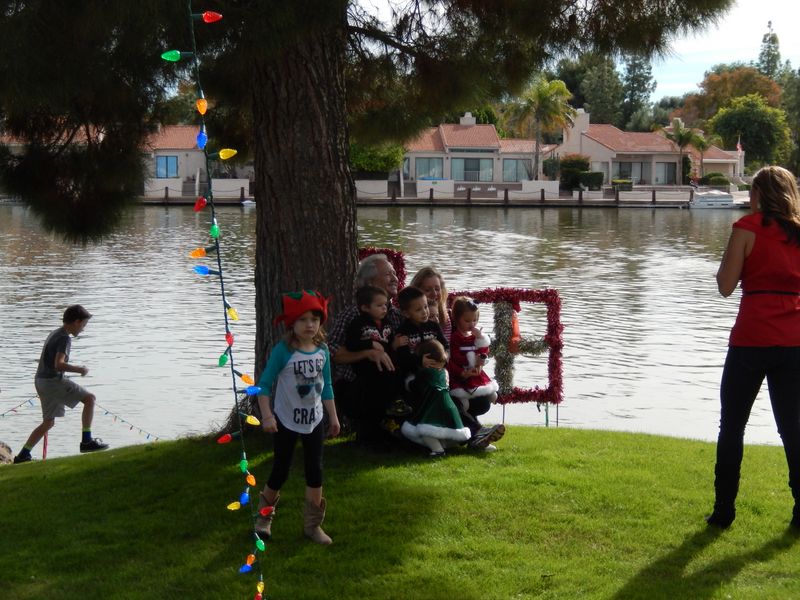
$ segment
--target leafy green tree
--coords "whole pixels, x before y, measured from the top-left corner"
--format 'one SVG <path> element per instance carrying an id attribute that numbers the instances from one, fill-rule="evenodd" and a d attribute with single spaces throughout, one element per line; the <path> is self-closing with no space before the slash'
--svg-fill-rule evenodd
<path id="1" fill-rule="evenodd" d="M 704 154 L 711 146 L 711 141 L 696 131 L 690 143 L 698 152 L 700 156 L 700 170 L 699 174 L 701 178 L 705 175 L 704 170 Z"/>
<path id="2" fill-rule="evenodd" d="M 777 79 L 781 65 L 781 60 L 778 35 L 774 33 L 772 26 L 772 22 L 768 20 L 768 31 L 763 35 L 758 60 L 756 64 L 758 70 L 761 74 L 774 80 Z"/>
<path id="3" fill-rule="evenodd" d="M 347 0 L 244 1 L 218 0 L 212 6 L 226 16 L 221 23 L 195 29 L 201 80 L 216 109 L 209 117 L 210 145 L 241 143 L 240 151 L 253 154 L 258 218 L 256 252 L 256 371 L 279 333 L 271 321 L 280 310 L 278 291 L 316 287 L 333 296 L 335 309 L 350 303 L 357 253 L 355 190 L 347 159 L 350 133 L 362 143 L 403 140 L 455 107 L 473 106 L 517 92 L 553 56 L 565 56 L 576 49 L 599 52 L 663 52 L 674 34 L 709 27 L 731 6 L 734 0 L 619 0 L 615 2 L 438 0 L 393 4 L 388 17 L 380 17 L 370 3 Z M 0 99 L 4 112 L 4 129 L 30 142 L 22 156 L 0 156 L 0 177 L 58 231 L 85 238 L 108 232 L 125 203 L 141 189 L 143 167 L 139 156 L 143 140 L 159 120 L 158 108 L 177 77 L 189 75 L 192 65 L 178 70 L 160 60 L 159 52 L 172 48 L 192 50 L 185 3 L 141 0 L 134 3 L 91 0 L 0 0 Z"/>
<path id="4" fill-rule="evenodd" d="M 558 61 L 554 70 L 546 75 L 549 80 L 562 80 L 573 95 L 569 103 L 575 108 L 584 108 L 586 103 L 586 99 L 581 89 L 581 83 L 584 79 L 588 70 L 599 65 L 603 62 L 603 57 L 596 53 L 582 53 L 576 58 L 563 58 Z"/>
<path id="5" fill-rule="evenodd" d="M 787 166 L 795 173 L 800 173 L 800 71 L 795 71 L 788 69 L 782 76 L 782 83 L 784 92 L 782 107 L 786 114 L 787 123 L 790 129 L 792 146 L 790 156 L 787 162 Z"/>
<path id="6" fill-rule="evenodd" d="M 571 95 L 564 82 L 557 80 L 549 81 L 542 75 L 535 77 L 522 94 L 519 99 L 510 106 L 508 116 L 508 127 L 518 132 L 526 132 L 528 138 L 533 137 L 535 141 L 533 161 L 533 179 L 538 180 L 539 176 L 539 161 L 543 131 L 551 131 L 564 128 L 572 123 L 576 112 L 568 102 Z"/>
<path id="7" fill-rule="evenodd" d="M 350 145 L 349 152 L 351 171 L 363 173 L 385 173 L 397 168 L 402 164 L 404 156 L 404 148 L 396 144 L 368 145 L 363 145 L 351 140 Z"/>
<path id="8" fill-rule="evenodd" d="M 710 129 L 722 138 L 726 146 L 733 147 L 740 138 L 749 164 L 782 163 L 788 159 L 791 151 L 790 132 L 784 111 L 767 105 L 763 98 L 755 93 L 750 95 L 733 99 L 728 107 L 722 109 L 709 122 Z"/>
<path id="9" fill-rule="evenodd" d="M 625 63 L 625 70 L 622 78 L 623 92 L 624 96 L 622 114 L 622 124 L 627 129 L 633 115 L 637 112 L 650 109 L 650 96 L 655 91 L 657 83 L 652 76 L 652 68 L 650 58 L 634 54 L 627 57 Z"/>
<path id="10" fill-rule="evenodd" d="M 612 59 L 608 56 L 597 65 L 589 69 L 580 85 L 580 89 L 586 100 L 585 108 L 590 114 L 591 121 L 595 123 L 607 123 L 625 127 L 621 122 L 623 115 L 622 107 L 624 96 L 624 91 L 622 82 Z"/>

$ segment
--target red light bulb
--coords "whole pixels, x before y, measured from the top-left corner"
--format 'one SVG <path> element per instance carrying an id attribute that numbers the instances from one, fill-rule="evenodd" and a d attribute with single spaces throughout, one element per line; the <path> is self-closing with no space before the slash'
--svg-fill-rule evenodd
<path id="1" fill-rule="evenodd" d="M 228 332 L 225 335 L 225 339 L 228 346 L 232 346 L 234 342 L 234 337 L 232 333 Z"/>
<path id="2" fill-rule="evenodd" d="M 205 197 L 200 196 L 196 201 L 194 207 L 194 211 L 197 212 L 201 211 L 207 204 L 207 199 L 206 201 Z"/>
<path id="3" fill-rule="evenodd" d="M 208 24 L 216 22 L 222 19 L 223 15 L 219 13 L 211 11 L 206 11 L 202 13 L 202 20 Z"/>
<path id="4" fill-rule="evenodd" d="M 232 436 L 230 433 L 226 433 L 221 436 L 217 439 L 217 443 L 220 444 L 226 444 L 232 441 Z"/>

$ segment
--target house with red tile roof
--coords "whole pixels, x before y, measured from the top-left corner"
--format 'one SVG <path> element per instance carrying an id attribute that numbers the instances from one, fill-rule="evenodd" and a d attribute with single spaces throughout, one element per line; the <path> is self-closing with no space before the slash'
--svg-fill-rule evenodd
<path id="1" fill-rule="evenodd" d="M 592 171 L 603 172 L 605 184 L 614 179 L 631 179 L 637 185 L 673 185 L 677 183 L 680 155 L 678 147 L 660 132 L 625 132 L 612 125 L 590 123 L 590 114 L 579 108 L 572 126 L 564 131 L 564 140 L 557 150 L 559 157 L 568 154 L 582 154 L 590 157 Z M 744 162 L 743 157 L 736 151 L 726 151 L 712 145 L 702 156 L 704 172 L 721 172 L 730 179 L 741 176 Z M 700 153 L 690 145 L 683 153 L 691 158 L 693 172 L 700 173 Z"/>
<path id="2" fill-rule="evenodd" d="M 444 124 L 426 129 L 416 138 L 407 143 L 403 171 L 405 180 L 412 182 L 431 180 L 450 180 L 456 185 L 470 183 L 494 184 L 517 183 L 532 179 L 532 169 L 535 140 L 513 139 L 500 139 L 493 124 L 476 124 L 475 118 L 469 113 L 465 113 L 458 124 Z M 540 154 L 545 157 L 552 155 L 556 145 L 542 145 Z"/>

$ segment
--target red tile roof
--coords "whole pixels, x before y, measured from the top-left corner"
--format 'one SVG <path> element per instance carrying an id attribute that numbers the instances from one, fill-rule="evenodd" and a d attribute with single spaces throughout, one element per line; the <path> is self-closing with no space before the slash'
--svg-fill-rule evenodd
<path id="1" fill-rule="evenodd" d="M 416 138 L 406 143 L 405 146 L 407 152 L 443 152 L 444 148 L 438 128 L 432 127 L 425 130 Z"/>
<path id="2" fill-rule="evenodd" d="M 603 145 L 617 152 L 625 152 L 629 153 L 640 152 L 667 152 L 672 153 L 678 151 L 677 147 L 661 134 L 652 132 L 625 132 L 610 124 L 590 124 L 585 135 Z"/>
<path id="3" fill-rule="evenodd" d="M 704 152 L 703 157 L 704 160 L 738 160 L 737 151 L 728 151 L 721 149 L 716 146 L 712 145 Z M 700 158 L 700 154 L 693 146 L 690 150 L 692 161 L 697 161 L 699 164 Z"/>
<path id="4" fill-rule="evenodd" d="M 145 147 L 151 150 L 168 149 L 188 150 L 196 148 L 196 138 L 199 130 L 198 126 L 178 125 L 173 126 L 164 126 L 157 132 L 148 137 L 145 143 Z"/>
<path id="5" fill-rule="evenodd" d="M 459 148 L 489 148 L 500 149 L 499 139 L 494 125 L 467 125 L 443 124 L 439 126 L 440 135 L 445 146 Z"/>

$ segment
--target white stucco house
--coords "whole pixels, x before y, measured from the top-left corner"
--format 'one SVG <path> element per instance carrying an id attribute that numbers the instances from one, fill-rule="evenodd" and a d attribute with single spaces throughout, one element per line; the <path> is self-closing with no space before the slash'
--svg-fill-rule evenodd
<path id="1" fill-rule="evenodd" d="M 564 130 L 563 143 L 558 146 L 557 152 L 560 157 L 566 154 L 582 154 L 590 157 L 592 171 L 603 172 L 605 184 L 616 178 L 632 180 L 634 184 L 647 185 L 671 185 L 677 183 L 680 156 L 678 147 L 661 133 L 653 132 L 625 132 L 612 125 L 590 123 L 590 114 L 579 108 L 571 127 Z M 744 159 L 743 153 L 723 150 L 713 145 L 703 154 L 704 172 L 721 172 L 729 178 L 740 177 L 743 171 Z M 683 150 L 692 160 L 692 171 L 700 173 L 700 154 L 692 146 Z"/>
<path id="2" fill-rule="evenodd" d="M 403 181 L 416 183 L 417 195 L 424 195 L 432 187 L 441 192 L 457 194 L 467 189 L 492 193 L 501 188 L 523 189 L 523 183 L 531 180 L 535 141 L 525 139 L 500 139 L 493 124 L 476 124 L 476 120 L 469 112 L 460 119 L 459 124 L 444 124 L 426 129 L 416 138 L 407 143 L 403 169 Z M 556 145 L 541 145 L 540 158 L 552 156 Z M 543 179 L 541 159 L 539 165 L 539 180 Z"/>

